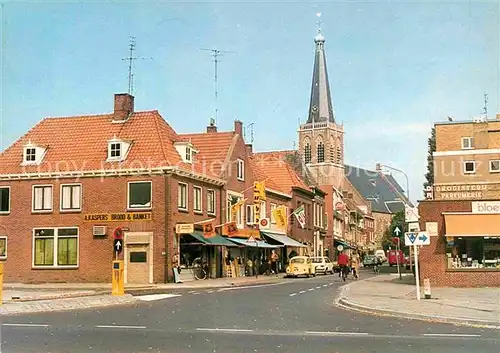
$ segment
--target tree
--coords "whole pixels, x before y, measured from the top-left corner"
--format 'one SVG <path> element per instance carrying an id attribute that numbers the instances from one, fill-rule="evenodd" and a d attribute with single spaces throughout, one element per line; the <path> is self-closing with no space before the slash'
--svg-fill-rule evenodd
<path id="1" fill-rule="evenodd" d="M 394 247 L 392 240 L 396 235 L 394 231 L 398 227 L 400 231 L 399 236 L 402 247 L 403 249 L 404 239 L 404 234 L 406 230 L 405 215 L 404 209 L 393 215 L 391 223 L 385 232 L 382 241 L 382 246 L 384 250 L 388 250 L 390 246 Z"/>
<path id="2" fill-rule="evenodd" d="M 428 145 L 427 168 L 427 173 L 425 174 L 426 182 L 425 181 L 423 185 L 424 187 L 424 197 L 425 195 L 425 188 L 434 184 L 434 171 L 433 154 L 436 150 L 436 133 L 435 128 L 434 126 L 431 130 L 431 135 L 428 139 Z"/>

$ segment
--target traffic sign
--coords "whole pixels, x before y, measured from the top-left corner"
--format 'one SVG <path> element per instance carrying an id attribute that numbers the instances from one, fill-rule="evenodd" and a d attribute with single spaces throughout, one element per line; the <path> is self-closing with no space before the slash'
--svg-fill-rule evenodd
<path id="1" fill-rule="evenodd" d="M 405 235 L 405 244 L 406 246 L 419 245 L 430 245 L 430 238 L 426 232 L 406 232 Z"/>
<path id="2" fill-rule="evenodd" d="M 418 222 L 419 218 L 418 209 L 417 207 L 412 207 L 408 205 L 405 205 L 405 222 L 407 223 L 411 223 Z"/>
<path id="3" fill-rule="evenodd" d="M 118 239 L 122 239 L 123 237 L 123 229 L 119 227 L 118 227 L 114 229 L 113 235 L 115 240 Z"/>
<path id="4" fill-rule="evenodd" d="M 123 240 L 121 239 L 114 239 L 114 244 L 113 246 L 116 253 L 120 253 L 122 251 L 123 247 Z"/>
<path id="5" fill-rule="evenodd" d="M 256 239 L 252 236 L 250 236 L 247 240 L 246 242 L 249 243 L 256 243 Z"/>
<path id="6" fill-rule="evenodd" d="M 394 234 L 397 236 L 399 236 L 401 232 L 400 228 L 398 227 L 400 226 L 396 226 L 396 228 L 394 230 Z"/>

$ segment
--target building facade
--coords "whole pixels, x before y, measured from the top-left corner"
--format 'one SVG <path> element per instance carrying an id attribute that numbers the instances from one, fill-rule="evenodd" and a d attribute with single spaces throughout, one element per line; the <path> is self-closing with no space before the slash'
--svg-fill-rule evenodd
<path id="1" fill-rule="evenodd" d="M 431 245 L 420 248 L 421 278 L 430 278 L 431 284 L 462 287 L 479 286 L 500 286 L 500 233 L 498 226 L 500 219 L 500 115 L 497 119 L 491 120 L 479 118 L 471 121 L 436 123 L 436 150 L 433 154 L 434 164 L 434 181 L 432 198 L 419 203 L 420 226 L 430 235 Z"/>

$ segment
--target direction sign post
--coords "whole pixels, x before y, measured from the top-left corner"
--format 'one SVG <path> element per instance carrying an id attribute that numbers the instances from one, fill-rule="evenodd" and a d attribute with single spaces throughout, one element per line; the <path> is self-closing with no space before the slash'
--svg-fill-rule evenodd
<path id="1" fill-rule="evenodd" d="M 420 292 L 419 273 L 418 254 L 418 250 L 417 245 L 421 246 L 424 245 L 430 245 L 430 238 L 426 232 L 405 232 L 405 245 L 413 247 L 414 257 L 415 274 L 417 291 L 417 300 L 420 300 Z"/>
<path id="2" fill-rule="evenodd" d="M 418 249 L 416 245 L 413 245 L 414 258 L 415 272 L 416 284 L 416 288 L 417 300 L 420 300 L 420 292 L 419 273 L 418 254 Z"/>
<path id="3" fill-rule="evenodd" d="M 398 271 L 399 279 L 402 280 L 402 275 L 400 269 L 399 259 L 400 241 L 399 234 L 400 236 L 401 231 L 398 226 L 394 229 L 394 232 L 397 238 L 396 249 L 396 257 L 397 267 Z"/>

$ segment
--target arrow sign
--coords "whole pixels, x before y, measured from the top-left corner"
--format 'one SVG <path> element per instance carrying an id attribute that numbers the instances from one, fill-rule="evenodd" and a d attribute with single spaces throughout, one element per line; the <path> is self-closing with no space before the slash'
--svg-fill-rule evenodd
<path id="1" fill-rule="evenodd" d="M 399 236 L 399 235 L 401 232 L 400 228 L 397 226 L 394 230 L 395 235 L 398 236 Z"/>
<path id="2" fill-rule="evenodd" d="M 427 239 L 428 238 L 425 234 L 424 232 L 423 234 L 419 234 L 418 239 L 420 241 L 425 242 Z"/>
<path id="3" fill-rule="evenodd" d="M 120 239 L 115 239 L 114 242 L 114 246 L 113 244 L 114 250 L 118 253 L 120 253 L 121 252 L 123 247 L 122 240 Z"/>
<path id="4" fill-rule="evenodd" d="M 417 245 L 430 245 L 430 238 L 426 232 L 406 232 L 405 235 L 405 244 L 406 246 Z"/>

